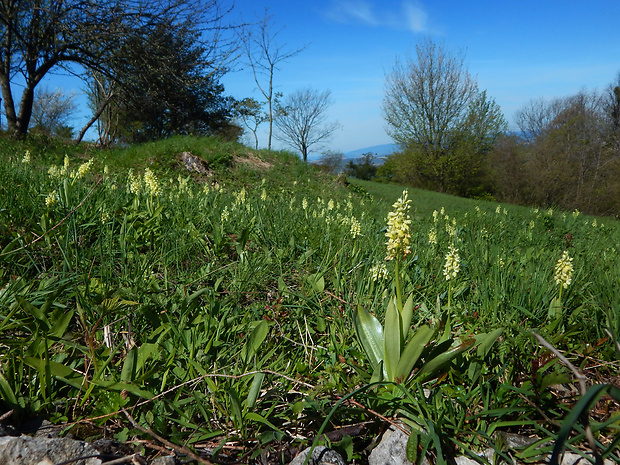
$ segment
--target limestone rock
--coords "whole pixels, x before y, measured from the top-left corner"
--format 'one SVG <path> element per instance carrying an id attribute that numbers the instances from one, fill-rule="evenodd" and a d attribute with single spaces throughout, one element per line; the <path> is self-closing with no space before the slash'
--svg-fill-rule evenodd
<path id="1" fill-rule="evenodd" d="M 195 172 L 202 174 L 210 174 L 209 166 L 205 161 L 189 152 L 182 152 L 179 156 L 179 158 L 184 165 L 187 170 Z"/>
<path id="2" fill-rule="evenodd" d="M 406 452 L 406 447 L 408 439 L 408 435 L 402 432 L 400 429 L 391 426 L 384 434 L 380 442 L 371 452 L 369 458 L 369 465 L 412 465 L 412 462 L 407 459 Z M 425 457 L 422 462 L 422 465 L 430 465 Z"/>
<path id="3" fill-rule="evenodd" d="M 99 452 L 89 444 L 71 439 L 63 438 L 51 438 L 23 436 L 17 437 L 4 436 L 0 438 L 0 464 L 23 465 L 52 465 L 66 461 L 73 460 L 72 464 L 79 465 L 101 465 L 102 461 L 97 457 Z"/>

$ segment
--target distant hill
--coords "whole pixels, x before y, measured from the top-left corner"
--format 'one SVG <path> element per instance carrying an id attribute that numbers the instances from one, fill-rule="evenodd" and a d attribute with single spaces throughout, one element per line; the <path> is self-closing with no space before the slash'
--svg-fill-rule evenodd
<path id="1" fill-rule="evenodd" d="M 383 144 L 381 145 L 371 146 L 347 152 L 344 153 L 344 163 L 350 161 L 354 161 L 360 158 L 365 154 L 369 152 L 377 156 L 375 163 L 378 164 L 383 164 L 383 158 L 397 150 L 398 146 L 394 144 Z M 312 163 L 318 163 L 321 157 L 319 154 L 313 154 L 308 157 L 308 161 Z"/>
<path id="2" fill-rule="evenodd" d="M 381 145 L 372 146 L 350 151 L 345 153 L 345 159 L 349 160 L 352 159 L 354 160 L 369 152 L 375 154 L 379 157 L 383 157 L 392 154 L 396 149 L 397 151 L 398 146 L 394 144 L 383 144 Z"/>

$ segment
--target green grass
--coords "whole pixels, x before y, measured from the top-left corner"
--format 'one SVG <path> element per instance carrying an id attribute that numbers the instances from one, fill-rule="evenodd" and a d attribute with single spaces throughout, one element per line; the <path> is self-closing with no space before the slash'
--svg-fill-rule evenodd
<path id="1" fill-rule="evenodd" d="M 385 262 L 386 216 L 403 187 L 352 180 L 361 188 L 343 186 L 286 152 L 256 151 L 212 138 L 177 138 L 111 152 L 54 145 L 47 151 L 40 142 L 1 142 L 0 172 L 0 406 L 14 409 L 17 423 L 34 414 L 46 416 L 78 436 L 128 438 L 145 435 L 132 427 L 120 410 L 128 408 L 139 424 L 177 443 L 223 450 L 245 461 L 267 449 L 277 450 L 317 434 L 326 415 L 337 406 L 327 429 L 374 420 L 365 436 L 335 443 L 351 458 L 366 459 L 365 441 L 378 431 L 381 421 L 373 412 L 401 418 L 413 428 L 428 430 L 434 454 L 496 445 L 496 430 L 554 437 L 572 404 L 556 400 L 552 384 L 567 380 L 568 371 L 536 343 L 529 331 L 535 329 L 585 371 L 592 381 L 605 382 L 618 372 L 618 352 L 606 329 L 618 337 L 620 314 L 619 224 L 612 219 L 469 200 L 410 189 L 412 253 L 400 264 L 402 290 L 415 304 L 410 339 L 422 324 L 438 329 L 434 340 L 421 355 L 412 377 L 399 386 L 364 388 L 376 378 L 354 330 L 352 316 L 359 303 L 383 322 L 389 296 L 394 292 L 394 262 Z M 466 350 L 442 365 L 423 384 L 431 401 L 421 396 L 419 371 L 423 364 L 476 336 L 502 327 L 502 338 L 484 350 Z M 183 150 L 202 156 L 214 170 L 209 178 L 184 173 L 175 157 Z M 573 259 L 573 281 L 560 295 L 553 268 L 565 249 Z M 447 282 L 442 273 L 449 246 L 458 247 L 461 268 L 456 279 Z M 618 417 L 593 417 L 602 441 L 618 429 Z M 49 166 L 62 164 L 66 152 L 69 156 L 69 171 L 59 176 L 48 175 Z M 84 179 L 71 176 L 91 155 L 96 160 Z M 143 177 L 146 167 L 156 174 L 159 190 L 150 190 Z M 387 275 L 374 281 L 372 271 L 385 264 Z M 363 406 L 337 402 L 349 393 Z M 31 164 L 21 162 L 26 149 L 33 151 Z M 523 458 L 536 454 L 527 450 L 509 452 Z M 57 202 L 47 207 L 46 200 L 54 190 Z M 86 435 L 80 424 L 92 425 Z M 550 444 L 535 453 L 550 452 Z M 135 176 L 133 189 L 128 170 Z"/>

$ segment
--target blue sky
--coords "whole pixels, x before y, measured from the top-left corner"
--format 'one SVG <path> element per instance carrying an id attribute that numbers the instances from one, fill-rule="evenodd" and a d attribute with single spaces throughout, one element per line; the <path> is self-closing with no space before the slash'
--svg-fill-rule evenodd
<path id="1" fill-rule="evenodd" d="M 500 105 L 509 124 L 514 125 L 515 112 L 533 98 L 549 98 L 568 96 L 583 90 L 603 90 L 615 80 L 620 68 L 620 35 L 618 24 L 620 1 L 537 0 L 533 1 L 468 1 L 318 0 L 307 2 L 287 1 L 240 0 L 235 2 L 235 11 L 248 21 L 262 15 L 267 6 L 277 28 L 282 28 L 277 40 L 284 48 L 294 49 L 308 44 L 304 51 L 281 65 L 275 76 L 276 90 L 286 94 L 305 87 L 331 91 L 334 103 L 330 109 L 330 119 L 339 121 L 342 126 L 328 146 L 333 150 L 347 151 L 390 142 L 381 113 L 385 76 L 392 68 L 397 57 L 415 56 L 416 43 L 428 36 L 452 52 L 464 51 L 469 72 L 477 78 L 480 87 Z M 236 97 L 259 96 L 249 71 L 239 71 L 223 78 L 227 93 Z"/>
<path id="2" fill-rule="evenodd" d="M 620 68 L 620 33 L 618 29 L 620 2 L 603 0 L 585 2 L 572 0 L 481 1 L 415 0 L 331 0 L 297 1 L 237 0 L 229 17 L 231 21 L 252 21 L 262 16 L 268 7 L 276 30 L 280 30 L 277 41 L 284 49 L 295 49 L 308 45 L 303 52 L 281 64 L 275 75 L 275 90 L 287 94 L 306 87 L 331 91 L 333 103 L 329 110 L 329 119 L 342 125 L 327 148 L 344 152 L 390 142 L 381 113 L 385 76 L 392 68 L 396 59 L 414 55 L 416 44 L 426 36 L 443 45 L 451 52 L 464 51 L 468 69 L 477 79 L 480 87 L 499 104 L 508 122 L 513 126 L 515 112 L 533 98 L 551 98 L 571 95 L 583 90 L 602 90 L 615 81 Z M 227 94 L 239 98 L 260 96 L 249 69 L 228 73 L 222 80 Z M 57 76 L 43 84 L 50 88 L 60 86 L 79 95 L 82 91 L 80 82 L 67 76 Z M 73 123 L 79 129 L 89 116 L 83 115 Z M 266 145 L 266 124 L 260 138 L 261 147 Z M 275 142 L 276 149 L 283 145 Z"/>

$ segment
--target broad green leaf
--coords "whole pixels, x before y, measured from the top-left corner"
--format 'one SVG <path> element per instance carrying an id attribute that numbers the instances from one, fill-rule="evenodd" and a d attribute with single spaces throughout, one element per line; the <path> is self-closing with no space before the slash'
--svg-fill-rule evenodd
<path id="1" fill-rule="evenodd" d="M 383 381 L 384 377 L 384 366 L 383 361 L 382 359 L 374 369 L 371 377 L 370 384 Z"/>
<path id="2" fill-rule="evenodd" d="M 24 357 L 23 360 L 26 364 L 38 370 L 43 376 L 48 369 L 52 376 L 63 381 L 68 384 L 79 389 L 84 389 L 84 376 L 77 372 L 71 368 L 56 362 L 34 357 Z"/>
<path id="3" fill-rule="evenodd" d="M 397 308 L 396 302 L 393 296 L 388 303 L 385 317 L 384 340 L 384 345 L 385 349 L 384 356 L 385 367 L 388 381 L 395 381 L 396 369 L 401 357 L 401 349 L 403 345 L 401 337 L 402 337 L 401 315 Z"/>
<path id="4" fill-rule="evenodd" d="M 46 330 L 51 326 L 49 321 L 47 317 L 43 311 L 24 299 L 20 297 L 17 299 L 22 309 L 26 312 L 45 324 Z"/>
<path id="5" fill-rule="evenodd" d="M 118 391 L 126 391 L 133 394 L 146 399 L 149 399 L 154 397 L 153 393 L 140 388 L 134 384 L 121 382 L 105 381 L 99 380 L 92 383 L 103 388 Z"/>
<path id="6" fill-rule="evenodd" d="M 418 373 L 421 379 L 425 380 L 431 379 L 438 375 L 441 369 L 460 354 L 470 349 L 475 346 L 476 342 L 472 337 L 472 339 L 468 339 L 457 346 L 449 350 L 438 355 L 425 363 Z"/>
<path id="7" fill-rule="evenodd" d="M 257 323 L 257 324 L 250 335 L 248 342 L 246 343 L 245 350 L 244 358 L 247 363 L 257 352 L 264 341 L 269 331 L 269 327 L 266 321 L 262 320 Z"/>
<path id="8" fill-rule="evenodd" d="M 487 356 L 491 348 L 495 342 L 503 332 L 505 328 L 498 328 L 488 333 L 484 333 L 474 336 L 474 338 L 479 345 L 478 346 L 476 353 L 479 357 L 484 358 Z"/>
<path id="9" fill-rule="evenodd" d="M 402 381 L 409 377 L 415 365 L 419 359 L 421 354 L 428 343 L 435 337 L 437 330 L 429 327 L 428 325 L 424 325 L 418 328 L 417 328 L 413 336 L 404 349 L 396 368 L 395 379 Z"/>
<path id="10" fill-rule="evenodd" d="M 548 313 L 548 315 L 549 319 L 554 319 L 562 315 L 562 304 L 558 297 L 555 297 L 551 302 L 549 306 Z"/>
<path id="11" fill-rule="evenodd" d="M 384 360 L 384 339 L 383 330 L 378 320 L 359 304 L 353 314 L 353 320 L 355 332 L 362 347 L 369 359 L 374 371 L 376 370 L 380 362 Z"/>
<path id="12" fill-rule="evenodd" d="M 159 345 L 152 343 L 143 343 L 138 349 L 137 359 L 136 364 L 136 373 L 140 372 L 144 367 L 145 364 L 148 359 L 158 356 L 159 352 Z"/>
<path id="13" fill-rule="evenodd" d="M 208 288 L 202 288 L 195 292 L 189 296 L 188 296 L 186 300 L 188 305 L 192 305 L 198 298 L 199 297 L 206 292 L 210 291 L 210 289 Z"/>
<path id="14" fill-rule="evenodd" d="M 571 377 L 566 374 L 553 372 L 544 376 L 541 383 L 540 390 L 543 391 L 550 386 L 559 384 L 568 383 L 571 381 Z"/>
<path id="15" fill-rule="evenodd" d="M 230 412 L 235 426 L 237 429 L 241 429 L 243 425 L 243 417 L 242 413 L 241 404 L 237 393 L 233 389 L 229 389 L 228 392 L 230 400 L 231 408 L 232 412 Z"/>
<path id="16" fill-rule="evenodd" d="M 72 319 L 74 314 L 74 310 L 69 310 L 62 313 L 62 316 L 56 320 L 49 332 L 49 336 L 60 338 L 64 335 L 68 326 Z M 56 317 L 56 311 L 54 315 Z"/>
<path id="17" fill-rule="evenodd" d="M 346 435 L 336 444 L 342 451 L 343 449 L 346 453 L 346 457 L 345 458 L 347 462 L 347 463 L 351 461 L 353 457 L 354 450 L 352 437 L 348 435 Z"/>
<path id="18" fill-rule="evenodd" d="M 419 438 L 419 433 L 415 430 L 411 432 L 411 433 L 407 441 L 406 448 L 406 455 L 407 459 L 413 463 L 417 463 L 418 452 Z"/>
<path id="19" fill-rule="evenodd" d="M 137 359 L 138 351 L 137 347 L 134 347 L 128 351 L 124 361 L 121 373 L 121 381 L 126 382 L 130 382 L 135 379 L 136 371 L 136 363 Z"/>
<path id="20" fill-rule="evenodd" d="M 248 413 L 247 413 L 245 418 L 249 420 L 256 421 L 265 425 L 272 429 L 273 430 L 282 433 L 282 431 L 276 426 L 261 415 L 255 412 L 250 412 Z"/>
<path id="21" fill-rule="evenodd" d="M 255 405 L 259 395 L 261 386 L 264 379 L 265 375 L 264 373 L 255 373 L 246 402 L 248 409 L 253 409 Z"/>
<path id="22" fill-rule="evenodd" d="M 324 277 L 319 273 L 307 275 L 306 280 L 307 282 L 315 293 L 323 293 L 325 286 L 325 282 Z"/>
<path id="23" fill-rule="evenodd" d="M 0 372 L 0 398 L 8 404 L 13 406 L 17 406 L 17 399 L 13 390 L 4 376 Z"/>
<path id="24" fill-rule="evenodd" d="M 317 293 L 321 293 L 324 291 L 325 285 L 325 281 L 323 276 L 321 276 L 314 282 L 315 290 Z"/>
<path id="25" fill-rule="evenodd" d="M 403 311 L 401 315 L 402 331 L 402 341 L 404 342 L 407 338 L 410 327 L 413 314 L 414 307 L 413 300 L 413 295 L 410 295 L 406 301 L 403 307 Z"/>

